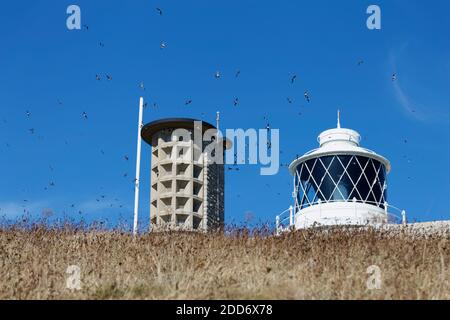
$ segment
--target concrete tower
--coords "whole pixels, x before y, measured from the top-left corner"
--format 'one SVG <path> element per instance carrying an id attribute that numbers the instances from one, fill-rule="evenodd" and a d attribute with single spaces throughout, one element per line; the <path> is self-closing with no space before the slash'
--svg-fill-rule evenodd
<path id="1" fill-rule="evenodd" d="M 213 151 L 211 147 L 218 147 L 216 141 L 222 141 L 221 137 L 217 138 L 217 129 L 211 124 L 198 120 L 183 118 L 175 118 L 158 120 L 147 124 L 141 129 L 141 136 L 151 147 L 151 188 L 150 221 L 152 230 L 167 230 L 208 231 L 222 227 L 224 222 L 224 169 L 223 162 L 212 162 L 216 149 L 223 155 L 223 144 Z"/>

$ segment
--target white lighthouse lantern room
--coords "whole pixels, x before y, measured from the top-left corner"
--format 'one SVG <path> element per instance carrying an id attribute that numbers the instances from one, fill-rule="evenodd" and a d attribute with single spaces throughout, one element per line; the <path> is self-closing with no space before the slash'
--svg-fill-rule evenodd
<path id="1" fill-rule="evenodd" d="M 324 131 L 318 136 L 319 148 L 311 151 L 296 159 L 290 164 L 289 169 L 294 178 L 294 205 L 291 209 L 291 225 L 297 229 L 302 229 L 319 226 L 351 225 L 355 226 L 368 225 L 377 225 L 389 223 L 390 217 L 387 200 L 387 175 L 391 168 L 390 162 L 384 157 L 360 146 L 361 137 L 359 133 L 351 129 L 341 128 L 339 112 L 337 128 Z"/>

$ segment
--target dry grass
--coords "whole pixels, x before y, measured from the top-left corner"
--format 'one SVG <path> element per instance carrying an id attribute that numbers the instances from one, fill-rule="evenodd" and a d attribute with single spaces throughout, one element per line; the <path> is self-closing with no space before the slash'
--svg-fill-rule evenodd
<path id="1" fill-rule="evenodd" d="M 372 230 L 350 232 L 343 230 L 297 232 L 278 237 L 257 235 L 250 238 L 247 232 L 236 232 L 232 235 L 172 233 L 146 235 L 135 238 L 121 231 L 78 230 L 72 226 L 50 229 L 40 226 L 25 229 L 20 227 L 5 227 L 0 230 L 0 299 L 442 299 L 450 298 L 449 272 L 450 235 L 413 237 L 400 231 L 383 232 Z M 69 265 L 78 265 L 81 269 L 82 290 L 72 292 L 66 286 L 66 270 Z M 368 290 L 366 284 L 369 277 L 365 270 L 371 265 L 378 265 L 381 270 L 382 281 L 380 290 Z"/>

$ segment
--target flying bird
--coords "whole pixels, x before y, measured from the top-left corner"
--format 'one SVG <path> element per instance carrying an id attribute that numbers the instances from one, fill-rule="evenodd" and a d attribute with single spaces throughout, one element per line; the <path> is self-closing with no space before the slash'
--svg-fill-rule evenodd
<path id="1" fill-rule="evenodd" d="M 305 91 L 304 96 L 308 103 L 310 103 L 310 97 L 308 91 Z"/>
<path id="2" fill-rule="evenodd" d="M 111 81 L 112 80 L 112 76 L 110 75 L 106 75 L 107 79 L 107 80 Z"/>
<path id="3" fill-rule="evenodd" d="M 26 114 L 26 116 L 29 117 L 31 116 L 30 110 L 29 112 L 27 109 Z"/>
<path id="4" fill-rule="evenodd" d="M 28 130 L 31 132 L 29 133 L 34 134 L 35 133 L 35 129 L 33 128 L 32 128 Z"/>
<path id="5" fill-rule="evenodd" d="M 215 76 L 216 79 L 219 79 L 221 76 L 220 71 L 216 71 Z"/>
<path id="6" fill-rule="evenodd" d="M 163 15 L 163 11 L 158 7 L 156 9 L 159 15 Z"/>
<path id="7" fill-rule="evenodd" d="M 129 159 L 130 158 L 126 155 L 125 154 L 124 158 L 127 162 Z"/>
<path id="8" fill-rule="evenodd" d="M 103 44 L 105 43 L 100 42 L 99 41 L 99 46 L 102 47 L 106 46 Z"/>
<path id="9" fill-rule="evenodd" d="M 166 47 L 166 43 L 165 42 L 161 42 L 160 45 L 160 49 L 165 49 Z"/>
<path id="10" fill-rule="evenodd" d="M 237 106 L 239 103 L 239 98 L 236 97 L 233 102 L 234 106 Z"/>
<path id="11" fill-rule="evenodd" d="M 398 74 L 394 73 L 391 78 L 392 81 L 396 81 L 397 79 L 397 75 Z"/>
<path id="12" fill-rule="evenodd" d="M 359 66 L 360 66 L 365 62 L 363 60 L 359 60 L 357 64 Z"/>
<path id="13" fill-rule="evenodd" d="M 145 91 L 145 87 L 143 82 L 142 81 L 139 85 L 139 88 Z"/>
<path id="14" fill-rule="evenodd" d="M 293 100 L 292 98 L 288 97 L 287 96 L 287 100 L 289 104 L 292 104 Z"/>
<path id="15" fill-rule="evenodd" d="M 82 115 L 83 118 L 87 120 L 88 118 L 88 116 L 86 112 L 83 112 Z"/>
<path id="16" fill-rule="evenodd" d="M 240 74 L 241 71 L 238 69 L 235 74 L 236 79 Z"/>
<path id="17" fill-rule="evenodd" d="M 100 81 L 101 79 L 101 78 L 97 73 L 96 76 L 95 76 L 97 81 Z"/>
<path id="18" fill-rule="evenodd" d="M 291 83 L 292 85 L 295 81 L 297 77 L 297 75 L 293 75 L 291 78 Z"/>

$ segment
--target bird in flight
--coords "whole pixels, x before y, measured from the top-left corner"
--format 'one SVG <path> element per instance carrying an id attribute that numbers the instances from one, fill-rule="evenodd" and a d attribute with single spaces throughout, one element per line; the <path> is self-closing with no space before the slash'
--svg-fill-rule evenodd
<path id="1" fill-rule="evenodd" d="M 241 71 L 238 69 L 235 74 L 236 79 L 240 74 Z"/>
<path id="2" fill-rule="evenodd" d="M 219 79 L 221 76 L 220 71 L 216 71 L 215 76 L 216 79 Z"/>
<path id="3" fill-rule="evenodd" d="M 104 47 L 105 46 L 103 42 L 99 42 L 99 46 L 102 47 Z"/>
<path id="4" fill-rule="evenodd" d="M 292 85 L 295 81 L 297 77 L 297 75 L 293 75 L 291 78 L 291 83 Z"/>
<path id="5" fill-rule="evenodd" d="M 124 158 L 127 162 L 129 159 L 130 158 L 126 155 L 125 154 Z"/>
<path id="6" fill-rule="evenodd" d="M 26 114 L 26 116 L 29 117 L 31 116 L 30 110 L 29 112 L 27 109 Z"/>
<path id="7" fill-rule="evenodd" d="M 304 96 L 308 103 L 310 102 L 310 97 L 308 91 L 305 91 Z"/>
<path id="8" fill-rule="evenodd" d="M 112 80 L 112 76 L 110 75 L 106 75 L 107 79 L 107 80 L 111 81 Z"/>
<path id="9" fill-rule="evenodd" d="M 29 133 L 34 134 L 35 133 L 35 129 L 33 128 L 32 128 L 28 130 L 31 132 Z"/>
<path id="10" fill-rule="evenodd" d="M 143 82 L 142 81 L 139 85 L 139 88 L 145 91 L 145 87 Z"/>
<path id="11" fill-rule="evenodd" d="M 397 74 L 395 73 L 393 74 L 392 75 L 391 80 L 394 81 L 398 80 L 397 79 Z"/>
<path id="12" fill-rule="evenodd" d="M 233 102 L 234 106 L 237 106 L 239 103 L 239 98 L 236 97 Z"/>
<path id="13" fill-rule="evenodd" d="M 96 75 L 96 80 L 99 81 L 101 80 L 101 78 L 97 73 Z"/>
<path id="14" fill-rule="evenodd" d="M 88 116 L 86 112 L 83 112 L 82 115 L 83 118 L 87 120 L 88 118 Z"/>
<path id="15" fill-rule="evenodd" d="M 84 28 L 88 31 L 89 30 L 89 26 L 87 25 L 83 25 Z"/>
<path id="16" fill-rule="evenodd" d="M 357 64 L 359 66 L 360 66 L 365 62 L 363 60 L 359 60 Z"/>
<path id="17" fill-rule="evenodd" d="M 161 42 L 160 45 L 160 49 L 165 49 L 166 47 L 166 43 L 165 42 Z"/>
<path id="18" fill-rule="evenodd" d="M 189 99 L 185 101 L 185 104 L 186 106 L 191 104 L 193 102 L 191 101 L 193 100 Z"/>
<path id="19" fill-rule="evenodd" d="M 163 15 L 163 11 L 158 7 L 156 9 L 159 15 Z"/>
<path id="20" fill-rule="evenodd" d="M 288 97 L 287 96 L 287 100 L 289 104 L 292 104 L 293 100 L 292 98 Z"/>

